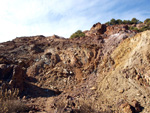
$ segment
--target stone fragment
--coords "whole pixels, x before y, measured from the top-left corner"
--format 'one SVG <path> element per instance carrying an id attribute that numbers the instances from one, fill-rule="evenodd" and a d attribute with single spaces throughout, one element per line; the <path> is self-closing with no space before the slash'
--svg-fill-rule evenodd
<path id="1" fill-rule="evenodd" d="M 128 103 L 126 102 L 120 105 L 121 112 L 122 111 L 124 113 L 133 113 L 132 108 L 131 110 L 131 105 Z"/>
<path id="2" fill-rule="evenodd" d="M 124 91 L 124 89 L 120 89 L 119 92 L 119 93 L 123 93 Z"/>
<path id="3" fill-rule="evenodd" d="M 142 108 L 139 102 L 135 100 L 133 100 L 131 104 L 135 109 L 137 112 L 141 112 L 142 110 Z"/>
<path id="4" fill-rule="evenodd" d="M 93 86 L 94 87 L 89 88 L 92 90 L 96 90 L 97 88 Z"/>

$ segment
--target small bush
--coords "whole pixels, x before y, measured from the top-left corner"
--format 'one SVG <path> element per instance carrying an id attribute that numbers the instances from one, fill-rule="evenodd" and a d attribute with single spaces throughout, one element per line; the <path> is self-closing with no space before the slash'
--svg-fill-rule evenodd
<path id="1" fill-rule="evenodd" d="M 145 26 L 139 29 L 136 27 L 131 26 L 129 29 L 132 30 L 134 30 L 138 32 L 142 32 L 148 30 L 150 30 L 150 26 Z"/>
<path id="2" fill-rule="evenodd" d="M 140 30 L 136 27 L 131 26 L 129 29 L 132 30 L 138 31 Z"/>
<path id="3" fill-rule="evenodd" d="M 85 32 L 84 34 L 81 30 L 79 30 L 77 31 L 70 36 L 70 40 L 71 39 L 79 37 L 84 37 L 85 36 Z"/>
<path id="4" fill-rule="evenodd" d="M 139 19 L 133 18 L 132 17 L 131 24 L 137 24 L 142 22 L 138 20 Z"/>
<path id="5" fill-rule="evenodd" d="M 144 24 L 147 24 L 145 25 L 150 26 L 150 18 L 147 18 L 144 22 Z"/>
<path id="6" fill-rule="evenodd" d="M 23 103 L 22 103 L 20 99 L 18 99 L 19 90 L 17 89 L 14 89 L 10 90 L 6 90 L 4 91 L 0 90 L 0 113 L 5 113 L 20 112 L 27 111 L 27 109 L 30 109 Z"/>
<path id="7" fill-rule="evenodd" d="M 17 89 L 13 89 L 9 90 L 11 89 L 7 90 L 8 89 L 4 90 L 6 91 L 0 90 L 0 101 L 3 101 L 17 99 L 18 98 L 19 90 Z"/>
<path id="8" fill-rule="evenodd" d="M 111 20 L 105 23 L 105 24 L 109 25 L 113 25 L 124 24 L 131 24 L 129 25 L 134 24 L 143 23 L 141 21 L 135 18 L 132 18 L 132 20 L 123 20 L 119 19 L 115 20 L 113 17 Z"/>
<path id="9" fill-rule="evenodd" d="M 139 28 L 139 32 L 144 32 L 142 31 L 150 30 L 150 26 L 146 26 L 142 27 L 140 30 Z"/>
<path id="10" fill-rule="evenodd" d="M 28 107 L 23 103 L 22 104 L 21 100 L 17 99 L 18 100 L 8 100 L 0 102 L 0 107 L 1 105 L 0 109 L 0 113 L 6 113 L 19 112 L 28 111 Z"/>

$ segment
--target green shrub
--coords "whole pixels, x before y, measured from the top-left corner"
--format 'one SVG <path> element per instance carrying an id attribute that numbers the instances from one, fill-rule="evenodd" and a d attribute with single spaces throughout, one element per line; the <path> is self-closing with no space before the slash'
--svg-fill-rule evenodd
<path id="1" fill-rule="evenodd" d="M 137 19 L 135 18 L 132 18 L 131 23 L 133 24 L 137 24 L 141 22 Z"/>
<path id="2" fill-rule="evenodd" d="M 110 25 L 116 25 L 117 23 L 115 19 L 113 17 L 110 21 Z"/>
<path id="3" fill-rule="evenodd" d="M 116 22 L 118 24 L 122 24 L 123 23 L 121 19 L 117 19 Z"/>
<path id="4" fill-rule="evenodd" d="M 150 26 L 150 18 L 148 18 L 143 22 L 148 26 Z"/>
<path id="5" fill-rule="evenodd" d="M 135 18 L 132 18 L 132 20 L 123 20 L 119 19 L 115 20 L 113 17 L 111 20 L 105 23 L 105 24 L 109 25 L 113 25 L 124 24 L 134 24 L 143 23 L 141 21 Z"/>
<path id="6" fill-rule="evenodd" d="M 150 26 L 146 26 L 142 27 L 140 30 L 139 28 L 139 32 L 144 32 L 142 31 L 150 30 Z"/>
<path id="7" fill-rule="evenodd" d="M 123 24 L 131 24 L 133 23 L 129 20 L 123 20 Z"/>
<path id="8" fill-rule="evenodd" d="M 85 36 L 85 32 L 84 34 L 81 30 L 79 30 L 77 31 L 70 36 L 71 39 L 79 37 L 84 37 Z"/>
<path id="9" fill-rule="evenodd" d="M 104 24 L 109 25 L 110 25 L 110 22 L 109 21 Z"/>
<path id="10" fill-rule="evenodd" d="M 150 30 L 150 27 L 149 26 L 145 26 L 139 29 L 136 27 L 131 26 L 129 29 L 132 30 L 134 30 L 138 32 L 142 32 L 148 30 Z"/>
<path id="11" fill-rule="evenodd" d="M 140 30 L 136 27 L 131 26 L 129 29 L 129 30 L 133 30 L 138 31 Z"/>

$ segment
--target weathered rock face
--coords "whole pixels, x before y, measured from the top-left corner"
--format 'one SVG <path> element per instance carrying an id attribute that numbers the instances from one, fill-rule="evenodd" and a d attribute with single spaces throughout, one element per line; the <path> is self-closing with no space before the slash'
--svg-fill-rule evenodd
<path id="1" fill-rule="evenodd" d="M 39 103 L 39 106 L 47 112 L 95 112 L 122 112 L 126 113 L 143 112 L 143 113 L 150 112 L 149 105 L 150 76 L 149 75 L 149 60 L 150 30 L 136 35 L 136 32 L 128 30 L 128 25 L 123 25 L 107 26 L 103 24 L 97 23 L 88 31 L 85 31 L 86 36 L 73 39 L 65 39 L 56 35 L 51 37 L 37 36 L 16 38 L 12 41 L 0 44 L 0 85 L 3 88 L 19 88 L 23 95 L 25 95 L 32 100 L 35 98 L 34 102 L 29 100 L 32 104 Z M 48 102 L 48 109 L 43 107 L 47 105 Z"/>
<path id="2" fill-rule="evenodd" d="M 150 32 L 148 31 L 141 33 L 130 39 L 128 39 L 119 45 L 121 46 L 113 52 L 112 56 L 115 60 L 116 66 L 121 62 L 123 63 L 124 61 L 123 68 L 124 66 L 123 70 L 124 69 L 122 73 L 124 73 L 124 76 L 134 79 L 143 79 L 143 84 L 145 81 L 145 85 L 148 84 L 150 85 L 148 81 L 149 76 L 148 72 L 149 68 L 149 50 L 150 37 Z M 126 59 L 127 61 L 124 60 Z"/>
<path id="3" fill-rule="evenodd" d="M 72 102 L 76 102 L 77 107 L 78 105 L 82 103 L 88 107 L 89 106 L 91 107 L 90 112 L 92 112 L 92 107 L 95 111 L 93 112 L 99 111 L 100 108 L 103 112 L 111 112 L 115 111 L 120 112 L 127 113 L 144 112 L 142 113 L 149 112 L 150 110 L 148 106 L 149 106 L 149 98 L 150 92 L 149 94 L 150 87 L 148 78 L 149 68 L 148 52 L 150 35 L 150 31 L 147 31 L 130 38 L 125 39 L 118 43 L 115 42 L 118 47 L 111 45 L 108 47 L 115 47 L 112 52 L 111 50 L 105 57 L 105 52 L 101 62 L 98 66 L 96 75 L 92 74 L 89 74 L 88 78 L 86 78 L 85 82 L 81 85 L 77 85 L 75 89 L 69 93 L 63 93 L 54 100 L 54 103 L 59 106 L 60 103 L 65 104 L 67 107 L 67 102 L 71 103 Z M 70 105 L 69 109 L 73 110 L 78 109 L 72 105 Z M 71 100 L 64 98 L 68 96 L 66 95 L 70 95 Z M 121 100 L 126 102 L 121 103 L 122 104 L 117 105 L 118 102 L 119 104 Z M 117 40 L 119 40 L 119 37 L 116 37 Z M 96 84 L 91 84 L 94 82 L 96 82 Z M 109 43 L 105 41 L 105 44 Z M 92 83 L 90 83 L 91 80 Z M 104 50 L 106 49 L 105 47 Z M 138 55 L 136 54 L 139 53 Z M 93 78 L 95 77 L 96 79 Z M 87 101 L 88 98 L 88 103 Z"/>
<path id="4" fill-rule="evenodd" d="M 104 33 L 106 30 L 106 25 L 105 24 L 97 23 L 96 24 L 95 23 L 91 29 L 90 28 L 90 33 L 93 34 L 97 35 L 104 34 Z"/>
<path id="5" fill-rule="evenodd" d="M 133 111 L 131 107 L 132 106 L 135 111 L 138 112 L 142 109 L 143 105 L 144 107 L 143 112 L 149 112 L 148 106 L 149 99 L 148 101 L 149 95 L 149 87 L 150 87 L 147 73 L 149 70 L 149 62 L 147 57 L 149 52 L 149 46 L 150 40 L 149 42 L 150 36 L 150 31 L 145 31 L 145 32 L 138 34 L 135 36 L 131 38 L 126 39 L 120 43 L 118 47 L 113 51 L 104 63 L 104 65 L 99 65 L 101 70 L 99 70 L 101 74 L 101 77 L 98 78 L 98 81 L 101 81 L 98 86 L 99 86 L 99 90 L 98 91 L 102 92 L 103 98 L 98 98 L 102 101 L 104 99 L 108 100 L 109 99 L 110 104 L 115 103 L 121 99 L 123 100 L 127 100 L 129 104 L 121 108 L 125 113 Z M 137 108 L 135 107 L 139 105 L 132 104 L 135 103 L 131 100 L 136 100 L 136 104 L 138 104 L 137 101 L 141 104 L 142 107 Z M 103 78 L 102 76 L 103 74 L 105 70 L 105 73 Z M 146 78 L 148 79 L 146 81 L 145 77 Z M 109 62 L 113 61 L 113 63 Z M 112 105 L 115 106 L 115 105 L 116 104 Z M 125 97 L 126 99 L 123 98 Z"/>
<path id="6" fill-rule="evenodd" d="M 108 26 L 106 30 L 106 34 L 109 35 L 115 34 L 116 33 L 120 33 L 118 32 L 122 31 L 126 32 L 128 29 L 128 25 L 111 25 L 113 26 Z"/>
<path id="7" fill-rule="evenodd" d="M 0 79 L 2 82 L 2 88 L 3 90 L 8 89 L 18 88 L 20 91 L 21 93 L 24 89 L 24 84 L 26 76 L 25 72 L 26 74 L 25 68 L 17 65 L 9 64 L 11 65 L 4 64 L 0 64 L 0 76 L 1 74 Z"/>
<path id="8" fill-rule="evenodd" d="M 79 45 L 78 43 L 68 44 L 65 48 L 65 46 L 67 42 L 60 42 L 58 46 L 57 44 L 57 47 L 50 47 L 46 49 L 42 56 L 39 56 L 35 61 L 27 70 L 27 75 L 31 77 L 35 77 L 36 76 L 39 81 L 39 82 L 44 79 L 47 79 L 48 82 L 40 83 L 41 86 L 48 86 L 50 87 L 60 89 L 58 90 L 63 91 L 68 88 L 73 86 L 73 84 L 75 84 L 84 79 L 89 74 L 96 70 L 98 62 L 99 62 L 99 55 L 101 54 L 100 47 L 99 47 L 95 45 Z M 64 45 L 62 50 L 61 48 L 62 45 Z M 41 75 L 40 77 L 38 76 Z"/>

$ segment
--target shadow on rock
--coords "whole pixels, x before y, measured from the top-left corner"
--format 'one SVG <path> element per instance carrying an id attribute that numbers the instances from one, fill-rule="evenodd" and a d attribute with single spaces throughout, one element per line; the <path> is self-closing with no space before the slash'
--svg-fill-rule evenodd
<path id="1" fill-rule="evenodd" d="M 22 94 L 22 95 L 28 97 L 26 98 L 31 98 L 44 97 L 48 97 L 55 96 L 55 91 L 49 89 L 43 88 L 41 88 L 37 86 L 32 84 L 26 83 L 25 88 L 25 90 Z"/>
<path id="2" fill-rule="evenodd" d="M 29 82 L 31 82 L 36 83 L 37 81 L 37 79 L 32 77 L 28 77 L 25 79 Z"/>

